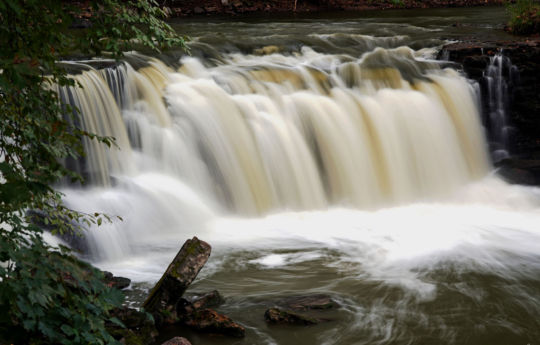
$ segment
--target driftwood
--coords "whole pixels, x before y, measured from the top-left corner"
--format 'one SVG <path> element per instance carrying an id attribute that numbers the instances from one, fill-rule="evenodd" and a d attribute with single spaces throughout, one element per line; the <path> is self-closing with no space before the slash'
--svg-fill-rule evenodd
<path id="1" fill-rule="evenodd" d="M 147 299 L 143 304 L 143 308 L 150 313 L 166 310 L 174 310 L 177 303 L 209 258 L 211 251 L 211 247 L 208 243 L 201 241 L 195 236 L 191 240 L 186 241 L 161 278 L 151 291 Z"/>

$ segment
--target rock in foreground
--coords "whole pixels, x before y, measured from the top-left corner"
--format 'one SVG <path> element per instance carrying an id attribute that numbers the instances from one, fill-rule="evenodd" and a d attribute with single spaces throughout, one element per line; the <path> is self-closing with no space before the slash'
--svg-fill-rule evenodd
<path id="1" fill-rule="evenodd" d="M 235 337 L 245 337 L 245 329 L 228 317 L 210 309 L 195 310 L 184 323 L 187 326 L 195 330 L 200 332 L 224 335 Z"/>

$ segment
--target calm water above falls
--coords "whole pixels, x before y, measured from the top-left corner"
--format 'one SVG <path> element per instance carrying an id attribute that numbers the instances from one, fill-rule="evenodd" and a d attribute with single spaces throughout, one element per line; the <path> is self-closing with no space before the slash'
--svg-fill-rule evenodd
<path id="1" fill-rule="evenodd" d="M 212 257 L 191 289 L 195 291 L 218 289 L 227 299 L 219 309 L 247 327 L 247 337 L 242 340 L 187 334 L 195 344 L 538 344 L 540 332 L 540 191 L 536 188 L 506 185 L 491 172 L 474 86 L 456 72 L 430 60 L 445 41 L 470 35 L 505 36 L 499 29 L 505 13 L 499 9 L 375 12 L 372 17 L 279 18 L 244 21 L 181 22 L 177 29 L 193 36 L 192 56 L 170 53 L 155 60 L 133 53 L 122 66 L 93 70 L 94 61 L 74 64 L 86 71 L 75 76 L 85 90 L 59 90 L 64 99 L 82 109 L 84 128 L 117 138 L 118 149 L 110 151 L 88 142 L 88 158 L 77 166 L 90 180 L 89 188 L 64 188 L 68 204 L 76 208 L 122 216 L 126 220 L 91 230 L 87 236 L 88 258 L 100 267 L 131 278 L 136 282 L 128 300 L 136 306 L 145 290 L 158 279 L 183 242 L 193 234 L 213 245 Z M 263 311 L 285 296 L 327 292 L 342 306 L 321 316 L 332 321 L 305 328 L 266 326 Z"/>

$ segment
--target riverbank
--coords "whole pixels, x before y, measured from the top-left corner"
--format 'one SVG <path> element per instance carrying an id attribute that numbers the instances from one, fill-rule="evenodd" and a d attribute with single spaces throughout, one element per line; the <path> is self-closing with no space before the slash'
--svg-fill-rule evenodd
<path id="1" fill-rule="evenodd" d="M 429 0 L 423 1 L 415 0 L 293 0 L 158 0 L 159 5 L 164 8 L 169 17 L 225 16 L 233 16 L 258 13 L 306 13 L 328 11 L 363 11 L 397 9 L 441 8 L 485 6 L 503 5 L 506 0 Z M 82 19 L 91 17 L 91 13 L 89 1 L 81 1 L 63 0 L 66 2 L 71 3 L 83 9 Z"/>
<path id="2" fill-rule="evenodd" d="M 206 0 L 202 1 L 192 0 L 175 0 L 171 1 L 164 1 L 163 5 L 170 9 L 170 15 L 176 17 L 211 15 L 240 15 L 252 13 L 259 13 L 263 12 L 268 13 L 295 12 L 299 13 L 342 10 L 350 11 L 425 8 L 464 7 L 494 5 L 501 5 L 505 2 L 502 0 L 453 0 L 449 1 L 441 0 L 430 0 L 426 1 L 412 0 L 308 0 Z"/>

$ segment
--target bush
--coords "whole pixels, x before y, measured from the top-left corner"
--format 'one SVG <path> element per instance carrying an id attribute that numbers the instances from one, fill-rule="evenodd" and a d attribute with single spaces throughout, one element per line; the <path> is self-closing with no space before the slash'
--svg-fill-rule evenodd
<path id="1" fill-rule="evenodd" d="M 66 247 L 55 248 L 45 243 L 41 228 L 32 224 L 28 209 L 43 215 L 43 223 L 59 232 L 76 231 L 79 224 L 101 223 L 105 215 L 85 214 L 66 208 L 62 202 L 62 194 L 51 187 L 63 178 L 82 182 L 82 177 L 67 169 L 62 163 L 66 158 L 77 158 L 83 154 L 82 139 L 88 138 L 112 145 L 115 139 L 101 137 L 77 127 L 78 119 L 66 118 L 64 114 L 74 114 L 61 103 L 50 85 L 75 85 L 58 61 L 72 52 L 94 56 L 104 52 L 119 58 L 135 42 L 156 49 L 177 46 L 184 47 L 184 40 L 159 18 L 163 13 L 154 0 L 97 0 L 85 2 L 91 5 L 85 12 L 90 27 L 84 31 L 71 29 L 74 19 L 83 17 L 80 9 L 57 0 L 0 0 L 0 286 L 0 344 L 111 344 L 118 343 L 105 331 L 105 322 L 119 322 L 109 316 L 109 311 L 122 302 L 123 297 L 103 284 L 101 273 L 75 259 Z"/>
<path id="2" fill-rule="evenodd" d="M 510 20 L 507 27 L 509 32 L 520 35 L 528 35 L 538 33 L 540 33 L 540 4 L 533 0 L 518 0 L 514 3 L 509 3 L 507 7 L 510 14 Z"/>

